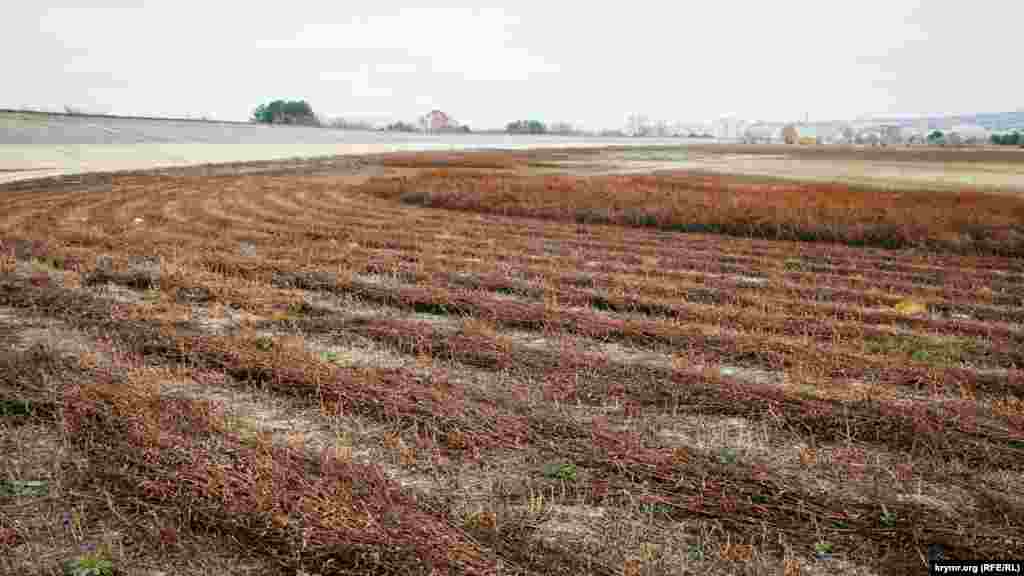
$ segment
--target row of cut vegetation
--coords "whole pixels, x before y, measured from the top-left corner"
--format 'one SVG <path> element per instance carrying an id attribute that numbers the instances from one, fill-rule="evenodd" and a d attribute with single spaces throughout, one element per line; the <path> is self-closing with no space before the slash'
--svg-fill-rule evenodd
<path id="1" fill-rule="evenodd" d="M 564 175 L 527 176 L 483 174 L 440 168 L 409 177 L 376 178 L 359 189 L 367 194 L 421 206 L 584 223 L 603 223 L 656 228 L 669 231 L 725 234 L 743 237 L 837 243 L 888 248 L 919 248 L 1010 256 L 1024 256 L 1024 198 L 983 192 L 889 191 L 857 188 L 846 184 L 798 183 L 695 173 L 677 173 L 661 175 L 618 175 L 587 177 Z"/>

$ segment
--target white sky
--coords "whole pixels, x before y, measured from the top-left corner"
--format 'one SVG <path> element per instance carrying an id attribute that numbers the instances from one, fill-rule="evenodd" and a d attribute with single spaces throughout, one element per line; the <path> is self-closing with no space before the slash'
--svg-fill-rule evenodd
<path id="1" fill-rule="evenodd" d="M 571 122 L 590 128 L 621 127 L 631 112 L 671 121 L 701 122 L 729 113 L 745 119 L 846 119 L 868 114 L 960 113 L 1015 110 L 1024 106 L 1024 3 L 1019 0 L 866 0 L 686 1 L 574 2 L 518 0 L 503 6 L 466 2 L 427 7 L 389 0 L 358 2 L 177 0 L 160 2 L 10 1 L 0 20 L 0 107 L 78 107 L 97 112 L 245 119 L 257 104 L 276 98 L 308 100 L 317 113 L 340 116 L 412 120 L 435 106 L 475 128 L 499 127 L 519 117 Z"/>

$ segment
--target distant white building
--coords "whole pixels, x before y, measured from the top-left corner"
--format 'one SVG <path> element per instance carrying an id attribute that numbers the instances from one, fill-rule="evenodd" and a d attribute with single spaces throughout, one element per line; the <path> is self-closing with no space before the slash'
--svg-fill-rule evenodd
<path id="1" fill-rule="evenodd" d="M 903 142 L 902 128 L 897 125 L 885 125 L 880 128 L 881 142 L 886 145 L 897 145 Z"/>
<path id="2" fill-rule="evenodd" d="M 922 144 L 926 142 L 927 134 L 927 125 L 926 123 L 923 129 L 920 125 L 916 126 L 905 126 L 900 128 L 900 138 L 903 143 L 910 144 Z"/>
<path id="3" fill-rule="evenodd" d="M 782 132 L 783 126 L 778 124 L 758 123 L 746 127 L 742 138 L 745 143 L 775 143 L 783 141 Z"/>
<path id="4" fill-rule="evenodd" d="M 823 142 L 827 144 L 834 144 L 838 145 L 845 144 L 853 144 L 855 136 L 855 131 L 851 125 L 843 122 L 837 122 L 829 125 L 822 133 Z"/>
<path id="5" fill-rule="evenodd" d="M 945 133 L 946 141 L 952 144 L 978 144 L 988 142 L 990 135 L 988 130 L 980 126 L 972 124 L 960 124 L 953 127 Z"/>
<path id="6" fill-rule="evenodd" d="M 866 129 L 858 132 L 855 137 L 855 143 L 862 145 L 878 146 L 882 141 L 882 135 L 879 131 L 872 129 Z"/>
<path id="7" fill-rule="evenodd" d="M 917 122 L 917 131 L 926 141 L 927 137 L 930 133 L 930 127 L 929 122 L 927 118 L 923 118 Z"/>
<path id="8" fill-rule="evenodd" d="M 839 123 L 829 123 L 818 126 L 817 138 L 820 143 L 829 144 L 843 144 L 852 141 L 853 132 L 849 127 Z"/>
<path id="9" fill-rule="evenodd" d="M 731 115 L 726 115 L 719 118 L 715 123 L 714 133 L 718 138 L 725 139 L 742 139 L 749 124 L 747 121 L 735 117 Z"/>

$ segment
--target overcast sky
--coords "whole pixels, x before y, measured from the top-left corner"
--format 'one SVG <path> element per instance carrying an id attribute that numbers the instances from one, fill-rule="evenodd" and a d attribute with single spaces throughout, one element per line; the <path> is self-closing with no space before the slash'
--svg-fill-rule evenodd
<path id="1" fill-rule="evenodd" d="M 1024 2 L 1017 0 L 858 0 L 667 2 L 572 2 L 517 0 L 504 6 L 465 2 L 425 6 L 410 2 L 219 1 L 101 2 L 39 0 L 7 3 L 0 21 L 0 46 L 3 56 L 0 107 L 60 108 L 69 105 L 97 112 L 246 119 L 255 105 L 274 98 L 306 99 L 319 114 L 411 120 L 435 107 L 476 128 L 498 127 L 516 118 L 567 121 L 590 128 L 620 127 L 633 112 L 671 121 L 700 122 L 731 114 L 748 119 L 851 119 L 865 114 L 1006 111 L 1024 107 L 1024 75 L 1019 72 L 1024 43 Z"/>

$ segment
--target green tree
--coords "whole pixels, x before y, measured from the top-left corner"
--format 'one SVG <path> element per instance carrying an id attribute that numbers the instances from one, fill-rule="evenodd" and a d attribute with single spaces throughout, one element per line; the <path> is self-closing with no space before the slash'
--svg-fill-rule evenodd
<path id="1" fill-rule="evenodd" d="M 415 132 L 419 130 L 413 124 L 400 121 L 387 125 L 386 129 L 387 131 L 402 132 Z"/>
<path id="2" fill-rule="evenodd" d="M 1000 135 L 995 133 L 991 137 L 991 141 L 993 144 L 1000 145 L 1015 146 L 1024 144 L 1024 135 L 1017 131 L 1012 132 L 1014 133 L 1008 133 Z"/>
<path id="3" fill-rule="evenodd" d="M 928 141 L 933 142 L 940 141 L 944 139 L 944 133 L 939 130 L 935 130 L 927 136 Z"/>
<path id="4" fill-rule="evenodd" d="M 316 117 L 310 104 L 304 100 L 291 101 L 275 100 L 265 104 L 259 105 L 253 112 L 252 121 L 259 123 L 276 124 L 299 124 L 314 125 L 318 123 Z"/>
<path id="5" fill-rule="evenodd" d="M 272 117 L 268 105 L 264 104 L 260 104 L 254 111 L 250 120 L 257 123 L 272 123 Z"/>
<path id="6" fill-rule="evenodd" d="M 297 101 L 288 101 L 283 104 L 282 109 L 285 118 L 308 118 L 313 116 L 313 112 L 311 107 L 305 100 L 301 100 Z"/>

